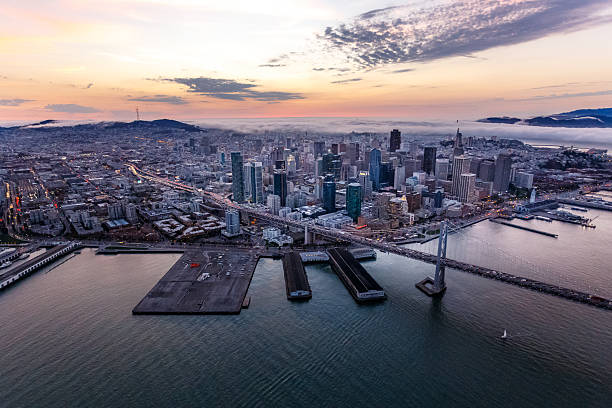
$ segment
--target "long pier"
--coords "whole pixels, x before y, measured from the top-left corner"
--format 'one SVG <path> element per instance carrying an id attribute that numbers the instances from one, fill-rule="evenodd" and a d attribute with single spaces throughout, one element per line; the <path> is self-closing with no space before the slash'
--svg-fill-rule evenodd
<path id="1" fill-rule="evenodd" d="M 341 280 L 357 303 L 377 301 L 386 299 L 386 295 L 383 289 L 355 259 L 351 253 L 345 249 L 339 248 L 328 249 L 331 267 Z"/>
<path id="2" fill-rule="evenodd" d="M 312 292 L 309 283 L 302 261 L 300 254 L 296 252 L 291 252 L 284 255 L 283 260 L 283 268 L 286 287 L 286 292 L 288 300 L 295 300 L 310 299 L 312 296 Z"/>
<path id="3" fill-rule="evenodd" d="M 74 242 L 70 243 L 57 245 L 44 253 L 34 258 L 27 261 L 20 265 L 9 270 L 0 276 L 0 289 L 3 289 L 43 267 L 57 259 L 79 248 L 81 244 Z"/>
<path id="4" fill-rule="evenodd" d="M 608 205 L 609 204 L 602 204 L 602 203 L 583 200 L 567 199 L 558 199 L 559 202 L 566 204 L 584 207 L 595 209 L 603 210 L 612 211 L 612 204 Z"/>
<path id="5" fill-rule="evenodd" d="M 490 221 L 499 224 L 504 225 L 515 228 L 540 234 L 543 235 L 555 238 L 558 238 L 558 234 L 551 233 L 524 226 L 513 224 L 509 222 L 491 218 Z"/>

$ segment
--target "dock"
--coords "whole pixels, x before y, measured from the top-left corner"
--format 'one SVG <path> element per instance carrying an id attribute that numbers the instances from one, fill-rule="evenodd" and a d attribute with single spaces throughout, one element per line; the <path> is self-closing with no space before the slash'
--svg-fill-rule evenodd
<path id="1" fill-rule="evenodd" d="M 286 295 L 289 300 L 304 300 L 312 298 L 312 293 L 306 273 L 302 261 L 300 254 L 296 252 L 291 252 L 284 255 L 283 260 L 283 267 L 286 289 Z"/>
<path id="2" fill-rule="evenodd" d="M 71 242 L 57 245 L 40 255 L 6 271 L 0 274 L 0 289 L 5 288 L 45 266 L 49 264 L 57 259 L 74 251 L 80 247 L 79 243 Z"/>
<path id="3" fill-rule="evenodd" d="M 221 248 L 213 247 L 207 248 L 186 250 L 183 255 L 137 305 L 131 312 L 136 315 L 145 314 L 238 314 L 244 306 L 248 307 L 251 299 L 244 301 L 259 257 L 255 249 Z"/>
<path id="4" fill-rule="evenodd" d="M 328 250 L 329 260 L 331 267 L 341 280 L 349 292 L 358 303 L 378 301 L 386 299 L 386 295 L 383 289 L 372 277 L 365 269 L 362 265 L 358 263 L 350 252 L 342 248 L 333 248 Z"/>
<path id="5" fill-rule="evenodd" d="M 558 238 L 558 234 L 551 233 L 524 226 L 513 224 L 509 222 L 491 218 L 490 221 L 493 222 L 503 225 L 509 226 L 515 228 L 524 230 L 532 232 L 551 237 L 556 238 Z"/>

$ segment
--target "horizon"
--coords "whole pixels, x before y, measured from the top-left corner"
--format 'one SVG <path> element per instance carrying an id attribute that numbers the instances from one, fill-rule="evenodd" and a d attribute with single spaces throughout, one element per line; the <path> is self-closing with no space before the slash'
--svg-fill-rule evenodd
<path id="1" fill-rule="evenodd" d="M 246 1 L 200 4 L 194 1 L 134 0 L 91 1 L 86 4 L 65 0 L 51 4 L 37 0 L 9 2 L 0 18 L 0 54 L 9 55 L 0 71 L 0 121 L 27 120 L 39 121 L 52 116 L 60 120 L 124 121 L 134 118 L 138 106 L 147 118 L 171 117 L 180 120 L 228 118 L 351 117 L 410 118 L 416 120 L 460 119 L 471 120 L 493 116 L 531 117 L 558 113 L 591 106 L 610 106 L 612 63 L 605 52 L 605 42 L 612 34 L 612 6 L 606 0 L 589 0 L 576 4 L 567 0 L 457 1 L 411 2 L 390 0 L 385 3 L 364 0 L 347 5 L 335 0 L 303 0 L 289 4 L 272 0 L 263 1 L 254 6 Z"/>

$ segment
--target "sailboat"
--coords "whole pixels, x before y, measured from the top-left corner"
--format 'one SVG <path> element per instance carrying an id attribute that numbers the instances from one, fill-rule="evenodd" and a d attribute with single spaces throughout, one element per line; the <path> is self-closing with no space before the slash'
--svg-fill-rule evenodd
<path id="1" fill-rule="evenodd" d="M 507 332 L 505 328 L 504 331 L 504 332 L 502 336 L 501 335 L 501 339 L 505 339 L 508 338 Z"/>

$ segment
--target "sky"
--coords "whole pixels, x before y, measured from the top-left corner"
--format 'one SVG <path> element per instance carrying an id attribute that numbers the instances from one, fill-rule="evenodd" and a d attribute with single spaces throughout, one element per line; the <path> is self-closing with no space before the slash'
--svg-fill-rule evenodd
<path id="1" fill-rule="evenodd" d="M 579 108 L 612 106 L 612 0 L 416 0 L 412 1 L 334 0 L 86 0 L 1 0 L 0 27 L 0 121 L 59 119 L 86 120 L 134 120 L 137 107 L 143 119 L 168 118 L 387 117 L 415 120 L 452 119 L 471 120 L 492 115 L 532 116 L 557 113 Z"/>

